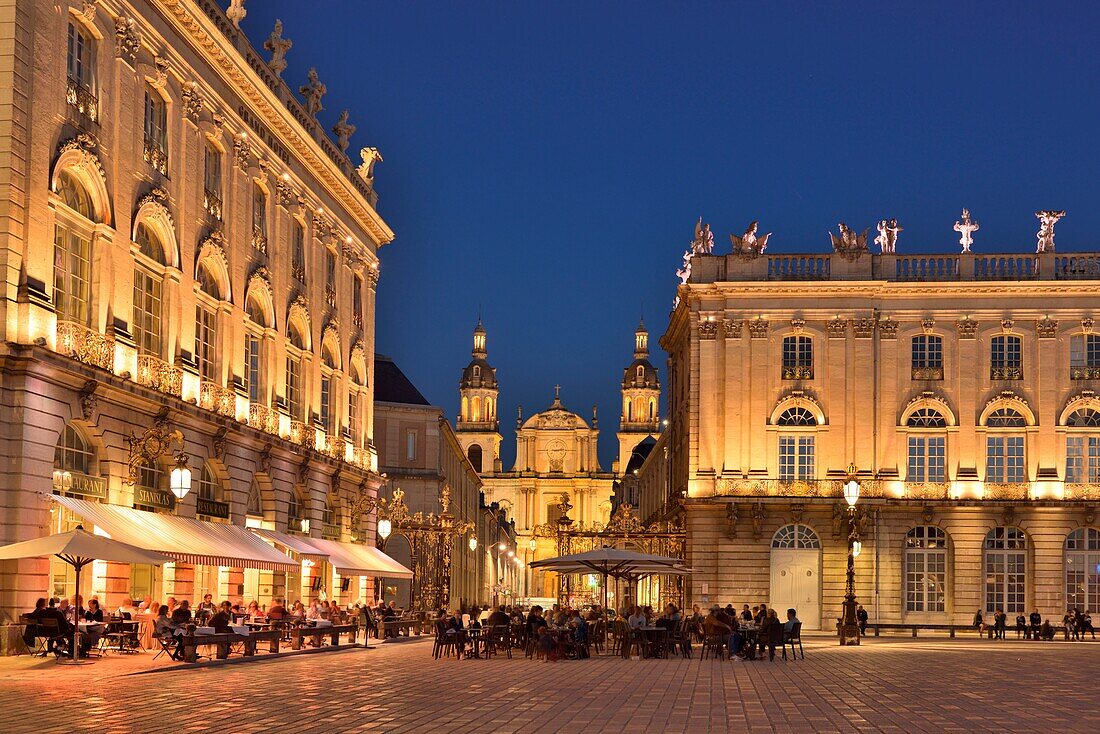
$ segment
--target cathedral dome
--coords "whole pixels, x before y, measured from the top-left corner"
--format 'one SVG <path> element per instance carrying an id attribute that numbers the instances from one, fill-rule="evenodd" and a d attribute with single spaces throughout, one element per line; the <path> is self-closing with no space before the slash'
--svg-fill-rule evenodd
<path id="1" fill-rule="evenodd" d="M 476 388 L 497 389 L 497 384 L 495 370 L 484 357 L 474 357 L 463 371 L 460 383 L 460 388 Z"/>
<path id="2" fill-rule="evenodd" d="M 581 428 L 585 429 L 589 427 L 587 422 L 577 414 L 572 412 L 561 403 L 559 395 L 556 395 L 553 403 L 545 410 L 530 417 L 522 424 L 522 428 Z"/>
<path id="3" fill-rule="evenodd" d="M 624 389 L 639 388 L 656 389 L 660 388 L 659 378 L 656 368 L 650 363 L 648 359 L 643 357 L 635 359 L 625 371 L 622 385 Z"/>

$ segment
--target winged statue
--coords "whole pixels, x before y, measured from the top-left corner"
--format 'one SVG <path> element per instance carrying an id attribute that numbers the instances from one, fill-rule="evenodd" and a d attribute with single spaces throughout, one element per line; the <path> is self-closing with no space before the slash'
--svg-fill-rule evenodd
<path id="1" fill-rule="evenodd" d="M 712 254 L 714 243 L 714 238 L 709 224 L 704 224 L 700 216 L 695 227 L 695 235 L 692 244 L 692 254 Z"/>
<path id="2" fill-rule="evenodd" d="M 849 228 L 843 221 L 838 224 L 839 230 L 839 236 L 829 232 L 834 251 L 847 259 L 852 260 L 858 259 L 861 255 L 868 251 L 867 238 L 869 228 L 858 234 Z"/>
<path id="3" fill-rule="evenodd" d="M 759 221 L 753 221 L 741 237 L 731 233 L 730 237 L 733 253 L 745 258 L 756 258 L 764 253 L 769 238 L 772 233 L 757 236 Z"/>

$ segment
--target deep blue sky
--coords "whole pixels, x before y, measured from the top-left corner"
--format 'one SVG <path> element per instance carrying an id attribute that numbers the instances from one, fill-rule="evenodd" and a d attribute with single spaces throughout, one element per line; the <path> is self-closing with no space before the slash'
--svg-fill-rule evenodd
<path id="1" fill-rule="evenodd" d="M 899 251 L 954 251 L 959 246 L 951 226 L 965 204 L 980 223 L 976 251 L 1032 251 L 1038 208 L 1064 208 L 1070 213 L 1057 227 L 1058 249 L 1089 249 L 1100 226 L 1097 179 L 1100 175 L 1100 55 L 1096 50 L 1100 3 L 932 2 L 809 3 L 379 2 L 252 0 L 244 26 L 258 48 L 279 16 L 293 45 L 284 77 L 297 89 L 313 65 L 328 88 L 322 119 L 329 127 L 346 106 L 358 128 L 351 147 L 378 146 L 386 160 L 375 168 L 381 213 L 398 235 L 382 252 L 377 350 L 392 356 L 428 398 L 456 415 L 458 374 L 469 358 L 470 333 L 480 308 L 489 334 L 490 361 L 499 369 L 506 467 L 514 457 L 513 418 L 520 403 L 526 415 L 549 404 L 559 381 L 564 402 L 588 418 L 593 403 L 600 405 L 603 466 L 611 468 L 622 370 L 631 360 L 632 334 L 642 308 L 655 342 L 666 324 L 680 258 L 700 214 L 715 228 L 718 252 L 729 251 L 728 234 L 759 218 L 775 251 L 827 251 L 827 232 L 840 219 L 861 230 L 884 216 L 900 219 Z M 664 378 L 664 356 L 653 357 Z"/>

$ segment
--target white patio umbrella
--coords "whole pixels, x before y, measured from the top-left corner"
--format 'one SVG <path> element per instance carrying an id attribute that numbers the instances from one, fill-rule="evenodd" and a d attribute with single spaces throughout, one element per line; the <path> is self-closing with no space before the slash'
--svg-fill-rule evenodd
<path id="1" fill-rule="evenodd" d="M 0 560 L 9 560 L 40 557 L 56 556 L 74 567 L 76 575 L 76 595 L 80 596 L 80 578 L 83 567 L 96 560 L 155 565 L 161 565 L 172 560 L 170 557 L 87 532 L 80 525 L 72 531 L 16 543 L 0 547 Z M 79 620 L 75 620 L 73 635 L 73 662 L 78 662 Z"/>
<path id="2" fill-rule="evenodd" d="M 654 574 L 687 575 L 693 572 L 683 564 L 685 560 L 608 547 L 604 547 L 583 553 L 563 556 L 536 561 L 530 564 L 531 568 L 540 568 L 561 573 L 600 573 L 603 577 L 604 610 L 606 615 L 607 603 L 607 577 L 636 581 L 642 577 Z"/>

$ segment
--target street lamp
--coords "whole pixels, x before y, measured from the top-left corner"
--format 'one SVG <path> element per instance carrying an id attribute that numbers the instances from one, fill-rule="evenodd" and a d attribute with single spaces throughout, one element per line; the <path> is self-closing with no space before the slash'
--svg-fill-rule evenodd
<path id="1" fill-rule="evenodd" d="M 861 550 L 861 546 L 856 519 L 856 507 L 860 493 L 860 484 L 857 478 L 857 467 L 851 463 L 848 468 L 848 480 L 844 486 L 843 494 L 848 507 L 848 515 L 849 527 L 845 599 L 843 603 L 843 614 L 839 636 L 840 646 L 860 645 L 860 632 L 857 614 L 857 603 L 855 589 L 855 571 L 854 560 Z"/>
<path id="2" fill-rule="evenodd" d="M 506 543 L 502 542 L 500 542 L 497 547 L 499 551 L 504 551 L 507 547 Z"/>
<path id="3" fill-rule="evenodd" d="M 377 535 L 384 543 L 392 533 L 392 523 L 390 519 L 386 518 L 379 518 L 377 525 Z"/>
<path id="4" fill-rule="evenodd" d="M 529 549 L 533 554 L 537 548 L 537 542 L 533 537 L 528 544 Z"/>
<path id="5" fill-rule="evenodd" d="M 170 476 L 170 490 L 177 500 L 182 501 L 184 497 L 188 494 L 191 488 L 191 471 L 188 466 L 186 454 L 181 452 L 176 458 L 176 465 L 172 470 Z"/>
<path id="6" fill-rule="evenodd" d="M 476 536 L 471 536 L 468 543 L 469 545 L 469 549 L 473 552 L 477 550 L 478 544 L 478 540 Z"/>

